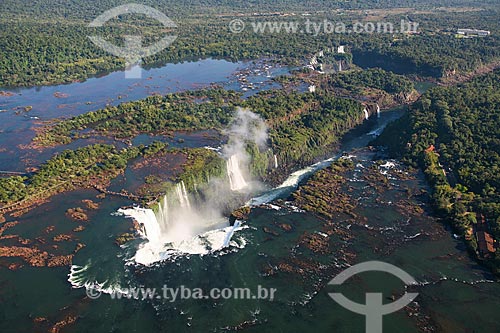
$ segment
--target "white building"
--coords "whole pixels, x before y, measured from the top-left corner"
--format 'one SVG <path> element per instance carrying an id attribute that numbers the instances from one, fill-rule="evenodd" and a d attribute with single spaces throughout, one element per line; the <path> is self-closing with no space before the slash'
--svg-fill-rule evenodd
<path id="1" fill-rule="evenodd" d="M 467 36 L 476 36 L 483 37 L 488 36 L 492 33 L 490 31 L 474 29 L 458 29 L 457 32 L 457 34 Z"/>

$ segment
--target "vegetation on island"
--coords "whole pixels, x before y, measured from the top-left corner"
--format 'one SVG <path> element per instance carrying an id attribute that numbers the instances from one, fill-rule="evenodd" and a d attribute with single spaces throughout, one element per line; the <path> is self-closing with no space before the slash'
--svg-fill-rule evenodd
<path id="1" fill-rule="evenodd" d="M 261 115 L 268 125 L 272 151 L 277 154 L 281 164 L 289 165 L 297 163 L 307 163 L 323 153 L 325 148 L 337 142 L 343 134 L 364 120 L 363 107 L 358 101 L 336 97 L 332 92 L 324 91 L 313 94 L 307 93 L 276 91 L 263 91 L 243 101 L 237 93 L 220 89 L 212 89 L 191 92 L 154 96 L 138 101 L 130 102 L 88 113 L 61 121 L 40 131 L 33 141 L 34 146 L 42 147 L 68 143 L 75 139 L 90 135 L 88 131 L 81 131 L 90 129 L 96 131 L 99 135 L 110 136 L 117 138 L 132 138 L 141 133 L 166 134 L 180 130 L 198 130 L 212 128 L 222 130 L 229 122 L 236 108 L 241 106 Z M 265 156 L 255 166 L 254 172 L 261 175 L 267 167 L 269 156 Z"/>
<path id="2" fill-rule="evenodd" d="M 343 72 L 333 75 L 328 76 L 324 84 L 325 88 L 331 87 L 344 89 L 355 93 L 361 91 L 365 88 L 371 88 L 385 91 L 390 94 L 411 94 L 414 90 L 414 86 L 411 80 L 404 76 L 385 71 L 379 68 Z"/>
<path id="3" fill-rule="evenodd" d="M 34 145 L 43 147 L 66 144 L 77 138 L 86 137 L 81 131 L 87 129 L 92 129 L 103 135 L 119 138 L 131 138 L 141 133 L 156 134 L 167 134 L 177 130 L 199 130 L 219 127 L 228 123 L 231 118 L 234 109 L 227 104 L 241 96 L 235 92 L 219 89 L 192 91 L 183 93 L 169 94 L 163 96 L 157 95 L 140 100 L 109 107 L 77 116 L 67 120 L 61 121 L 40 131 L 33 141 Z"/>
<path id="4" fill-rule="evenodd" d="M 327 168 L 317 172 L 303 185 L 298 188 L 292 195 L 295 204 L 307 211 L 311 212 L 328 219 L 332 219 L 336 213 L 343 213 L 350 214 L 354 207 L 346 194 L 342 193 L 341 187 L 347 180 L 341 175 L 349 170 L 353 170 L 355 165 L 350 159 L 338 159 Z"/>
<path id="5" fill-rule="evenodd" d="M 15 176 L 7 178 L 0 178 L 0 202 L 5 205 L 1 207 L 2 211 L 12 208 L 23 208 L 24 205 L 29 206 L 34 202 L 42 202 L 47 198 L 55 194 L 75 188 L 84 184 L 98 184 L 106 179 L 111 178 L 125 168 L 129 159 L 137 157 L 141 153 L 141 149 L 137 147 L 119 150 L 110 145 L 97 144 L 73 150 L 67 150 L 55 156 L 42 165 L 38 171 L 26 176 Z"/>
<path id="6" fill-rule="evenodd" d="M 185 155 L 186 160 L 182 165 L 181 170 L 174 178 L 167 182 L 162 182 L 157 191 L 148 191 L 142 196 L 123 192 L 119 195 L 128 196 L 132 199 L 147 203 L 166 193 L 178 182 L 184 181 L 186 188 L 190 191 L 205 183 L 212 177 L 220 176 L 225 173 L 225 162 L 216 152 L 202 148 L 188 149 L 181 149 L 169 148 L 166 143 L 156 141 L 147 146 L 142 145 L 118 150 L 113 146 L 100 144 L 92 145 L 73 150 L 66 150 L 56 155 L 41 166 L 39 170 L 26 176 L 14 176 L 0 179 L 0 208 L 0 212 L 19 211 L 42 202 L 55 194 L 79 188 L 92 187 L 105 193 L 112 193 L 104 190 L 111 180 L 126 169 L 130 161 L 139 157 L 147 158 L 168 153 L 179 153 Z M 151 177 L 151 175 L 146 177 L 146 184 Z"/>

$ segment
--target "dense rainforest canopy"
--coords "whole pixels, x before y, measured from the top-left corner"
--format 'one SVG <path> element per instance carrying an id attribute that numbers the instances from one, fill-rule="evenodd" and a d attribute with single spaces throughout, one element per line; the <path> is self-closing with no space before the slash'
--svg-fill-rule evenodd
<path id="1" fill-rule="evenodd" d="M 422 167 L 433 187 L 433 199 L 436 209 L 451 222 L 460 233 L 468 235 L 481 216 L 485 216 L 489 226 L 496 239 L 500 239 L 500 90 L 500 69 L 490 74 L 478 77 L 468 83 L 453 87 L 440 87 L 431 89 L 416 103 L 410 108 L 410 112 L 394 123 L 389 125 L 377 142 L 389 146 L 393 152 L 401 154 L 410 164 Z M 500 267 L 499 254 L 493 262 L 496 267 Z M 473 237 L 469 237 L 471 247 L 476 247 Z"/>
<path id="2" fill-rule="evenodd" d="M 483 9 L 450 10 L 423 10 L 424 4 L 418 2 L 418 11 L 411 10 L 407 12 L 391 11 L 392 5 L 403 5 L 401 1 L 386 1 L 315 2 L 315 6 L 297 1 L 248 2 L 201 1 L 179 7 L 174 1 L 142 2 L 162 10 L 174 19 L 179 28 L 173 30 L 178 37 L 172 46 L 157 54 L 144 59 L 144 66 L 158 66 L 166 63 L 211 57 L 227 59 L 231 61 L 270 57 L 289 65 L 303 65 L 311 55 L 323 48 L 342 44 L 347 45 L 354 55 L 353 62 L 363 67 L 377 67 L 403 74 L 414 74 L 439 78 L 445 77 L 454 71 L 468 72 L 494 61 L 499 61 L 499 34 L 498 8 L 488 6 L 488 2 L 482 2 Z M 148 45 L 169 32 L 162 30 L 158 22 L 135 15 L 126 15 L 110 21 L 102 28 L 87 28 L 88 24 L 106 10 L 124 2 L 120 1 L 89 2 L 85 1 L 68 1 L 61 7 L 57 1 L 42 0 L 33 2 L 17 1 L 1 1 L 0 10 L 0 86 L 29 86 L 62 83 L 85 79 L 103 73 L 123 69 L 124 61 L 111 55 L 92 44 L 87 36 L 97 34 L 118 45 L 122 45 L 124 34 L 141 34 Z M 274 13 L 281 8 L 287 8 L 287 13 L 298 11 L 297 15 L 287 16 L 271 16 L 273 20 L 288 21 L 299 21 L 304 19 L 299 13 L 307 11 L 311 20 L 321 21 L 327 19 L 333 22 L 341 21 L 351 26 L 353 22 L 386 21 L 398 25 L 402 19 L 419 22 L 420 35 L 396 34 L 320 34 L 316 36 L 297 33 L 255 33 L 249 29 L 240 34 L 231 33 L 227 26 L 238 10 L 246 21 L 260 21 L 269 20 L 269 16 L 263 16 L 257 13 Z M 469 27 L 487 29 L 493 32 L 491 36 L 485 38 L 459 39 L 454 36 L 456 28 Z M 348 10 L 344 8 L 379 8 L 387 5 L 386 10 L 374 12 L 370 15 L 363 10 Z M 465 5 L 470 2 L 466 0 L 435 4 L 455 6 Z M 434 0 L 427 0 L 425 4 L 434 5 Z M 408 1 L 408 6 L 415 5 L 414 1 Z M 325 12 L 324 8 L 332 8 L 331 12 Z M 218 14 L 211 14 L 214 9 Z"/>

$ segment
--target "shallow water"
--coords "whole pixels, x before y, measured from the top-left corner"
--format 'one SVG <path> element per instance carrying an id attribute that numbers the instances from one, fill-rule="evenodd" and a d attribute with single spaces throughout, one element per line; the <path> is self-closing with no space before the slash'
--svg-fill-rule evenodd
<path id="1" fill-rule="evenodd" d="M 33 128 L 40 126 L 40 122 L 56 118 L 69 117 L 100 109 L 108 105 L 116 105 L 121 103 L 145 98 L 154 94 L 164 94 L 182 91 L 206 88 L 215 85 L 220 85 L 227 89 L 242 91 L 242 86 L 237 80 L 236 74 L 242 71 L 246 71 L 249 82 L 255 82 L 255 89 L 244 92 L 245 97 L 261 89 L 268 89 L 279 86 L 271 78 L 290 72 L 288 68 L 279 66 L 269 67 L 270 78 L 255 70 L 265 65 L 261 62 L 230 62 L 223 60 L 205 59 L 192 62 L 186 62 L 175 64 L 168 64 L 164 67 L 145 70 L 141 79 L 125 79 L 123 72 L 114 72 L 104 76 L 89 79 L 85 81 L 63 85 L 13 89 L 0 89 L 14 93 L 11 97 L 0 96 L 0 111 L 0 125 L 0 170 L 23 172 L 27 166 L 36 166 L 62 149 L 73 149 L 90 143 L 86 140 L 81 140 L 65 146 L 46 149 L 42 152 L 20 149 L 21 145 L 29 144 L 34 135 Z M 33 106 L 30 112 L 23 111 L 26 106 Z M 110 139 L 104 139 L 106 144 Z"/>

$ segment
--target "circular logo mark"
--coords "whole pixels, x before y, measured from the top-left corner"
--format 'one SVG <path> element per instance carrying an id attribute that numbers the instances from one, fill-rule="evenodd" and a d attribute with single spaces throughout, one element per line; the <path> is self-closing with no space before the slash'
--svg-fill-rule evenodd
<path id="1" fill-rule="evenodd" d="M 406 293 L 399 299 L 393 303 L 383 304 L 383 297 L 382 293 L 366 293 L 366 304 L 359 304 L 348 299 L 340 293 L 329 293 L 329 296 L 339 304 L 350 311 L 366 316 L 366 333 L 382 333 L 382 319 L 384 315 L 398 311 L 413 301 L 418 295 L 418 293 Z M 407 286 L 417 284 L 416 280 L 406 272 L 395 266 L 384 262 L 376 261 L 369 261 L 352 266 L 342 272 L 329 282 L 330 285 L 341 285 L 348 279 L 353 276 L 363 272 L 376 271 L 389 273 L 401 279 Z"/>
<path id="2" fill-rule="evenodd" d="M 89 39 L 100 48 L 114 55 L 125 59 L 127 69 L 135 65 L 139 64 L 141 59 L 145 57 L 151 56 L 160 52 L 166 48 L 177 39 L 176 35 L 172 36 L 166 36 L 157 42 L 147 47 L 142 46 L 142 36 L 124 36 L 125 42 L 124 48 L 112 44 L 101 37 L 97 36 L 88 36 Z M 157 20 L 166 28 L 177 28 L 177 25 L 163 13 L 151 7 L 138 4 L 131 3 L 115 7 L 105 12 L 88 25 L 91 27 L 101 27 L 110 20 L 120 15 L 127 14 L 143 14 L 150 18 Z M 126 78 L 140 78 L 137 72 L 127 71 Z"/>
<path id="3" fill-rule="evenodd" d="M 102 294 L 102 292 L 97 288 L 98 287 L 94 284 L 91 285 L 86 287 L 86 294 L 89 298 L 94 300 L 99 298 Z"/>
<path id="4" fill-rule="evenodd" d="M 229 24 L 229 28 L 232 33 L 238 34 L 244 31 L 245 27 L 245 22 L 240 19 L 233 19 Z"/>

